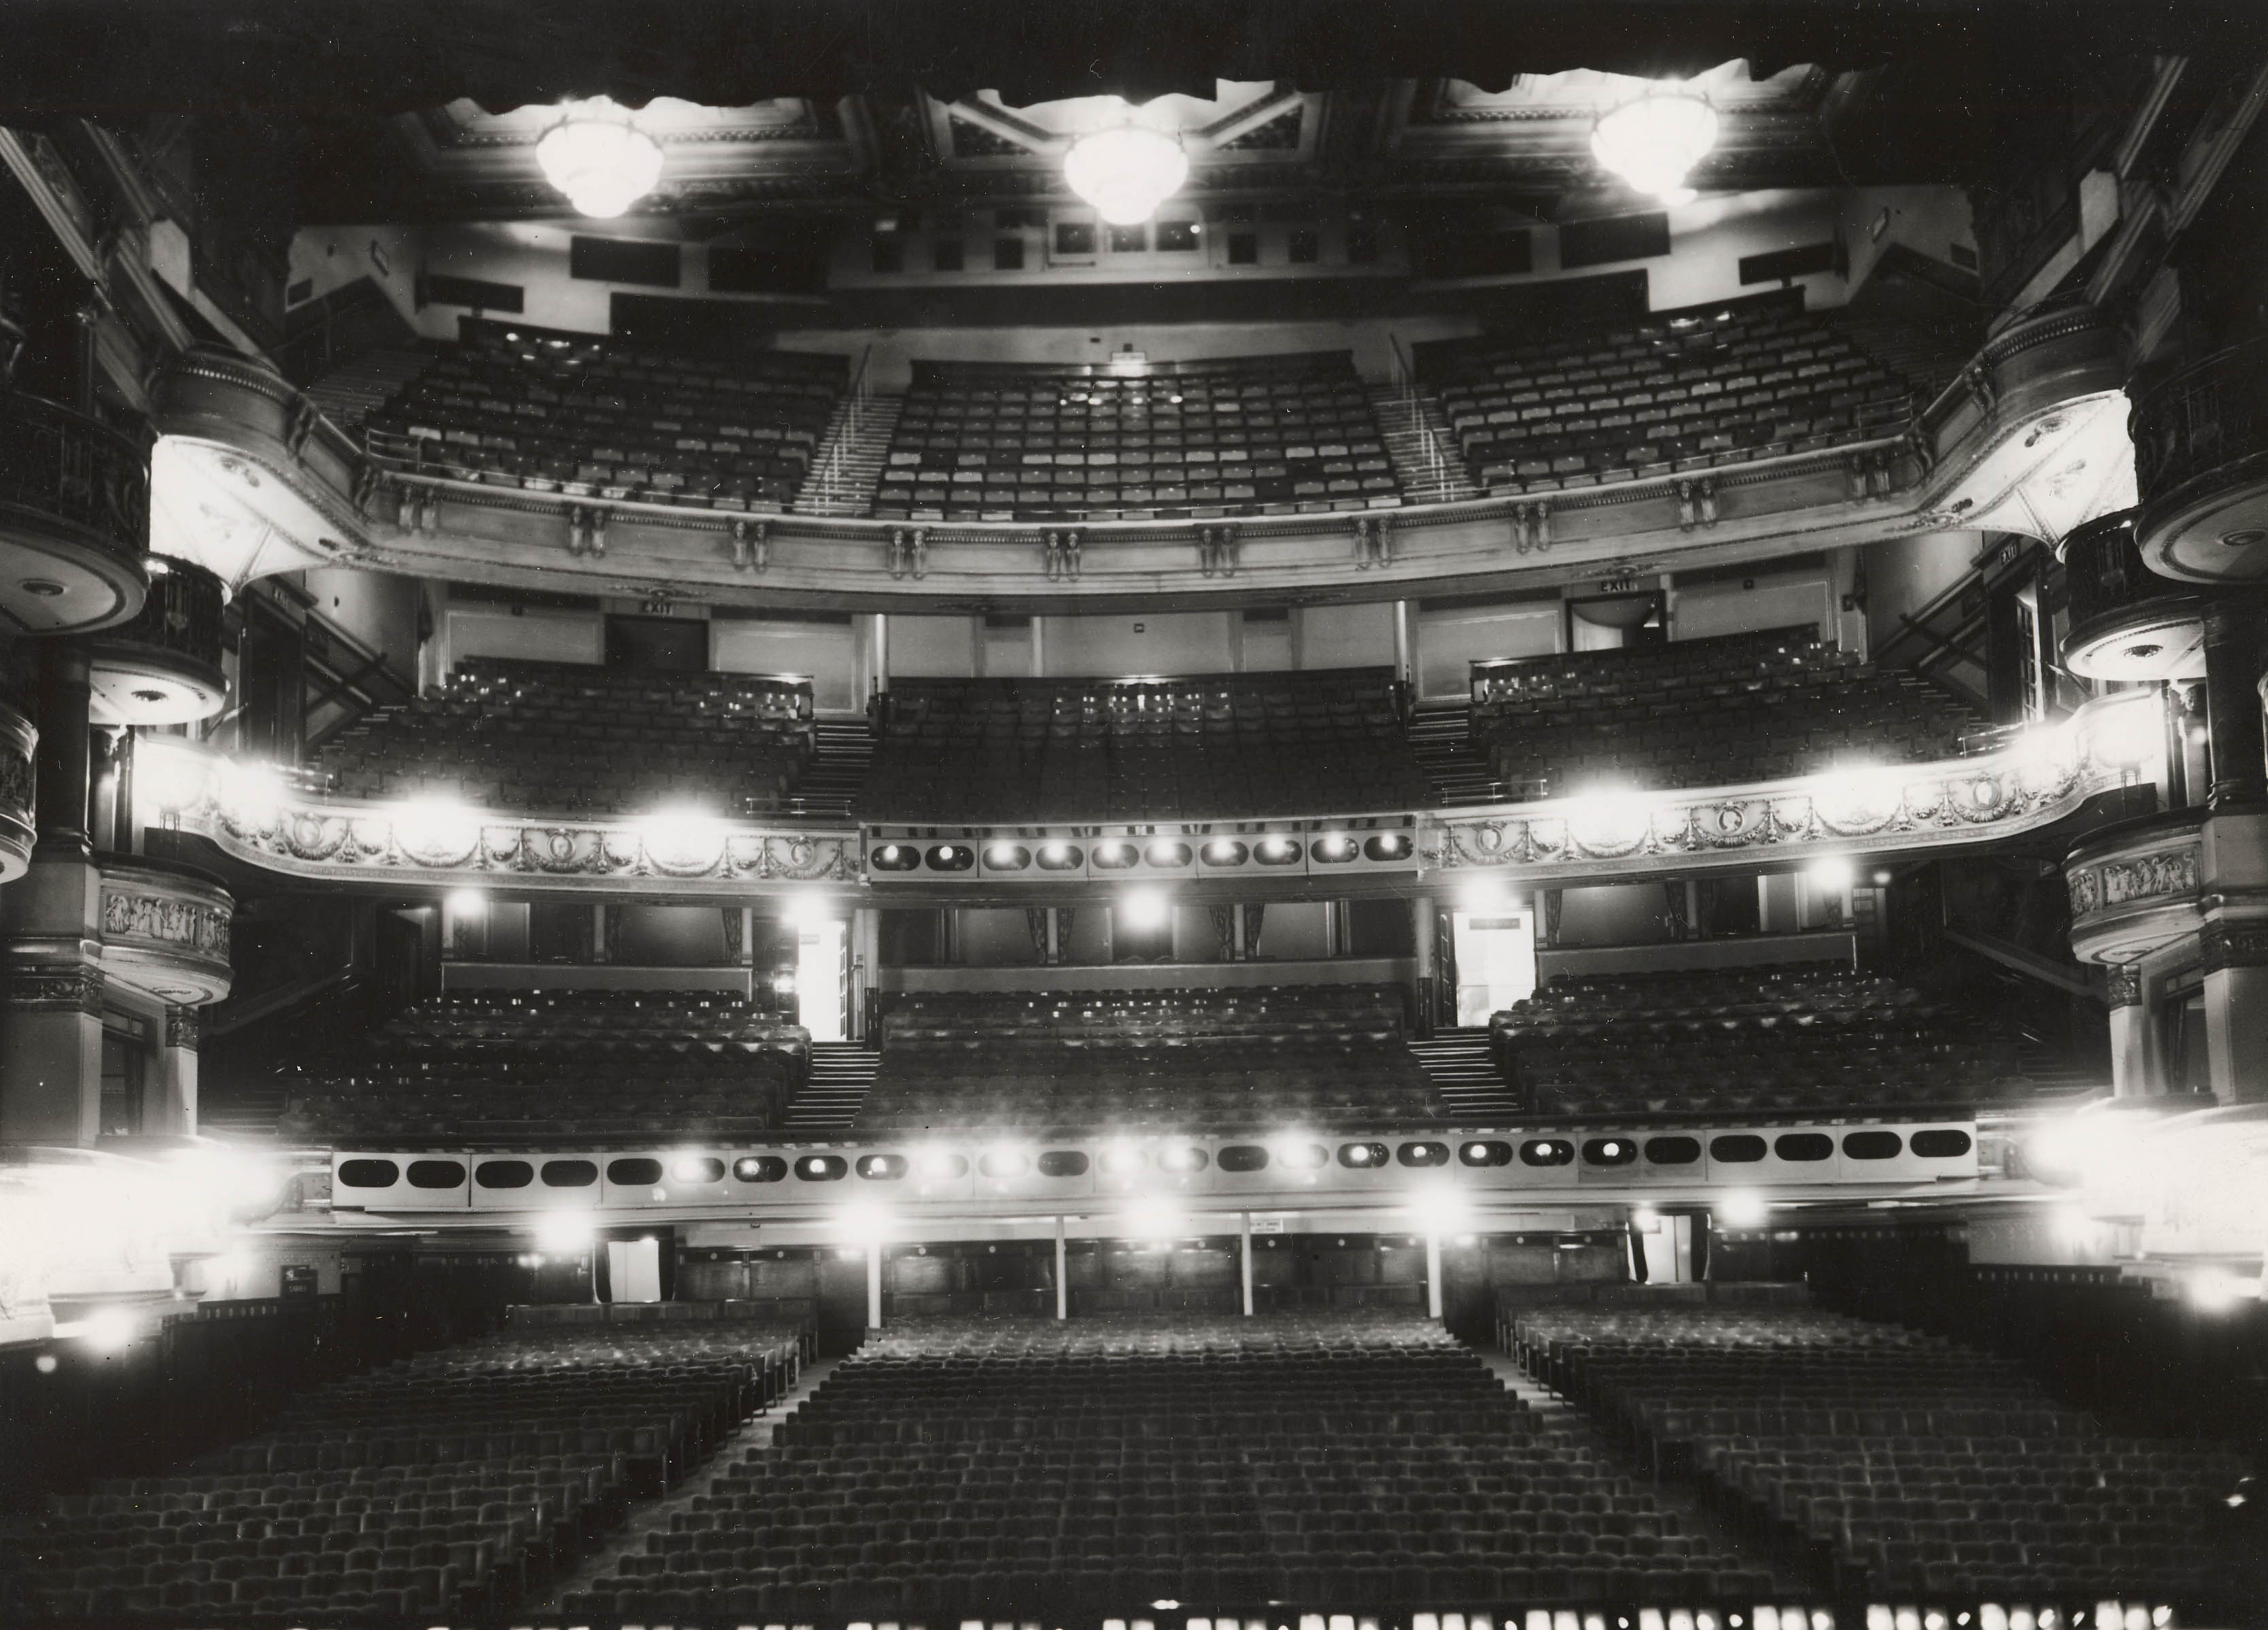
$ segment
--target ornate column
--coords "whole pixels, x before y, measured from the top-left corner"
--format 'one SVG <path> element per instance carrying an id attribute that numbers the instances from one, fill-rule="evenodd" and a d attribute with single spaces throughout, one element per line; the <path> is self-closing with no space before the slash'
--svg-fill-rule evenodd
<path id="1" fill-rule="evenodd" d="M 2146 1008 L 2143 1002 L 2139 966 L 2129 965 L 2109 968 L 2107 985 L 2112 1081 L 2115 1095 L 2122 1097 L 2146 1095 L 2164 1091 L 2163 1081 L 2153 1080 L 2149 1059 Z"/>
<path id="2" fill-rule="evenodd" d="M 1436 903 L 1431 895 L 1414 896 L 1410 903 L 1413 953 L 1413 994 L 1417 1039 L 1428 1039 L 1433 1035 L 1436 1009 L 1438 977 L 1436 963 Z"/>
<path id="3" fill-rule="evenodd" d="M 39 699 L 35 807 L 39 834 L 26 875 L 0 892 L 0 933 L 4 933 L 6 1007 L 0 1017 L 0 1141 L 84 1147 L 94 1142 L 99 1125 L 101 1031 L 104 975 L 100 959 L 99 875 L 92 861 L 88 838 L 90 664 L 84 651 L 57 641 L 44 647 Z"/>
<path id="4" fill-rule="evenodd" d="M 2210 804 L 2214 808 L 2268 806 L 2268 756 L 2264 756 L 2263 716 L 2258 684 L 2262 674 L 2261 602 L 2249 594 L 2230 594 L 2207 602 L 2204 615 L 2208 725 L 2213 758 Z"/>
<path id="5" fill-rule="evenodd" d="M 166 1009 L 161 1045 L 158 1052 L 156 1079 L 144 1095 L 144 1132 L 193 1136 L 198 1130 L 199 1052 L 202 1026 L 201 1010 L 198 1007 L 169 1005 Z"/>
<path id="6" fill-rule="evenodd" d="M 40 851 L 74 849 L 83 859 L 89 847 L 88 811 L 92 740 L 89 719 L 92 689 L 90 656 L 75 642 L 51 642 L 43 649 L 38 713 L 37 813 Z"/>
<path id="7" fill-rule="evenodd" d="M 877 908 L 863 906 L 853 909 L 850 926 L 850 1039 L 872 1041 L 870 1016 L 875 1007 L 874 993 L 880 987 L 880 912 Z"/>

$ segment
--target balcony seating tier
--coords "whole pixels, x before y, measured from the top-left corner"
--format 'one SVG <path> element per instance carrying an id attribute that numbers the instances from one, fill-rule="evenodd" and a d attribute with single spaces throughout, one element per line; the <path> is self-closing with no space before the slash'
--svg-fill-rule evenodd
<path id="1" fill-rule="evenodd" d="M 924 680 L 896 682 L 882 710 L 873 766 L 853 809 L 861 820 L 948 824 L 1233 819 L 1429 808 L 1439 800 L 1403 729 L 1393 676 L 1386 668 L 1299 673 L 1220 675 L 1142 680 Z"/>

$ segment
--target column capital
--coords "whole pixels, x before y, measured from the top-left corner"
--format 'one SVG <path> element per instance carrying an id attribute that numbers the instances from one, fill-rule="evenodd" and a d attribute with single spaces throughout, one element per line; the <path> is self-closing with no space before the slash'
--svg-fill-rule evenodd
<path id="1" fill-rule="evenodd" d="M 2268 919 L 2242 918 L 2233 920 L 2213 918 L 2202 924 L 2199 939 L 2202 971 L 2208 976 L 2230 970 L 2268 967 Z"/>
<path id="2" fill-rule="evenodd" d="M 164 1045 L 193 1051 L 199 1048 L 202 1034 L 202 1012 L 198 1007 L 170 1005 L 165 1010 Z"/>
<path id="3" fill-rule="evenodd" d="M 2114 966 L 2106 969 L 2106 1001 L 2111 1008 L 2135 1007 L 2142 1005 L 2139 965 Z"/>
<path id="4" fill-rule="evenodd" d="M 99 1018 L 104 1007 L 105 975 L 98 960 L 33 955 L 11 948 L 7 958 L 5 1002 L 10 1009 L 29 1012 L 76 1012 Z"/>

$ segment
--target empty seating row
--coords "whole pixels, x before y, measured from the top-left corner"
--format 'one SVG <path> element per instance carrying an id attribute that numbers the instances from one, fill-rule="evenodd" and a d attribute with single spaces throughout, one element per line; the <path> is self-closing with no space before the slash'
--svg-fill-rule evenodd
<path id="1" fill-rule="evenodd" d="M 749 1000 L 713 992 L 561 991 L 464 992 L 415 1005 L 365 1035 L 343 1038 L 327 1054 L 290 1066 L 287 1106 L 277 1128 L 285 1137 L 374 1140 L 397 1143 L 556 1143 L 698 1134 L 718 1139 L 751 1139 L 775 1128 L 808 1074 L 809 1033 Z"/>
<path id="2" fill-rule="evenodd" d="M 661 674 L 486 657 L 462 661 L 441 691 L 360 720 L 325 745 L 318 761 L 338 793 L 356 800 L 420 800 L 521 814 L 623 815 L 693 811 L 733 818 L 781 809 L 813 752 L 812 693 L 808 681 L 719 673 Z"/>
<path id="3" fill-rule="evenodd" d="M 1296 1036 L 1263 1037 L 1248 1042 L 1197 1041 L 1165 1048 L 1103 1043 L 901 1044 L 886 1051 L 856 1123 L 869 1133 L 997 1130 L 1032 1133 L 1207 1133 L 1304 1126 L 1402 1125 L 1440 1119 L 1443 1111 L 1429 1079 L 1399 1036 L 1346 1036 L 1322 1041 Z"/>
<path id="4" fill-rule="evenodd" d="M 393 466 L 457 480 L 541 492 L 726 511 L 777 513 L 787 507 L 814 460 L 821 435 L 846 380 L 843 358 L 771 351 L 725 360 L 659 351 L 608 338 L 467 318 L 458 341 L 364 422 L 371 454 Z"/>
<path id="5" fill-rule="evenodd" d="M 1333 1032 L 1365 1029 L 1396 1030 L 1405 1019 L 1406 996 L 1399 985 L 1357 985 L 1319 986 L 1262 986 L 1211 990 L 1038 992 L 1012 993 L 912 992 L 893 996 L 882 1022 L 885 1040 L 966 1036 L 974 1030 L 1006 1041 L 1028 1034 L 1064 1040 L 1079 1036 L 1126 1039 L 1242 1036 L 1259 1029 L 1286 1036 L 1323 1026 Z"/>
<path id="6" fill-rule="evenodd" d="M 1244 1319 L 916 1320 L 869 1342 L 755 1449 L 607 1576 L 563 1604 L 575 1622 L 750 1620 L 858 1614 L 1121 1613 L 1166 1599 L 1195 1612 L 1270 1604 L 1487 1606 L 1756 1601 L 1771 1582 L 1693 1534 L 1574 1432 L 1530 1412 L 1437 1325 L 1407 1316 L 1340 1314 Z"/>
<path id="7" fill-rule="evenodd" d="M 1741 785 L 1851 767 L 1951 758 L 1983 722 L 1953 696 L 1909 673 L 1886 673 L 1820 642 L 1814 629 L 1802 628 L 1594 652 L 1476 663 L 1472 674 L 1472 733 L 1512 798 L 1524 800 L 1602 788 L 1616 790 Z"/>
<path id="8" fill-rule="evenodd" d="M 904 682 L 892 690 L 881 715 L 873 769 L 854 808 L 861 819 L 956 822 L 1242 817 L 1415 808 L 1439 801 L 1403 732 L 1392 675 L 1386 670 L 1357 669 L 1300 674 L 1249 674 L 1138 681 L 997 680 Z"/>
<path id="9" fill-rule="evenodd" d="M 1565 336 L 1461 339 L 1419 345 L 1416 359 L 1423 382 L 1433 388 L 1476 482 L 1492 492 L 1544 491 L 1590 486 L 1894 438 L 1904 433 L 1916 407 L 1910 382 L 1857 349 L 1832 327 L 1804 313 L 1799 293 L 1689 312 L 1661 313 L 1640 323 Z"/>
<path id="10" fill-rule="evenodd" d="M 1841 970 L 1800 967 L 1557 978 L 1490 1020 L 1491 1050 L 1499 1072 L 1538 1114 L 1580 1117 L 1907 1108 L 1960 1109 L 2028 1092 L 2017 1036 L 1974 1012 L 1889 981 Z"/>
<path id="11" fill-rule="evenodd" d="M 59 1499 L 0 1575 L 0 1616 L 93 1624 L 481 1622 L 517 1607 L 533 1586 L 560 1575 L 626 1511 L 630 1496 L 675 1482 L 737 1422 L 792 1389 L 806 1346 L 799 1330 L 739 1320 L 688 1324 L 530 1329 L 452 1347 L 324 1387 L 291 1403 L 271 1430 L 169 1476 L 99 1483 L 90 1494 Z"/>
<path id="12" fill-rule="evenodd" d="M 1510 1322 L 1506 1335 L 1531 1371 L 1573 1395 L 1665 1468 L 1695 1476 L 1725 1516 L 1786 1552 L 1831 1554 L 1845 1599 L 2089 1600 L 2146 1593 L 2206 1612 L 2257 1600 L 2260 1562 L 2228 1498 L 2250 1472 L 2241 1457 L 2217 1444 L 2116 1435 L 2083 1413 L 2057 1407 L 2013 1363 L 1911 1331 L 1801 1309 L 1627 1306 L 1530 1309 Z"/>
<path id="13" fill-rule="evenodd" d="M 893 433 L 874 512 L 886 518 L 952 520 L 1100 520 L 1207 514 L 1291 513 L 1399 505 L 1397 479 L 1364 387 L 1346 352 L 1173 363 L 1135 374 L 1103 367 L 919 363 Z"/>
<path id="14" fill-rule="evenodd" d="M 883 1022 L 881 1059 L 856 1123 L 861 1132 L 903 1133 L 939 1129 L 1061 1132 L 1199 1133 L 1293 1127 L 1351 1127 L 1433 1122 L 1445 1112 L 1429 1078 L 1406 1044 L 1403 994 L 1392 986 L 1330 986 L 1204 992 L 932 994 L 899 999 Z"/>

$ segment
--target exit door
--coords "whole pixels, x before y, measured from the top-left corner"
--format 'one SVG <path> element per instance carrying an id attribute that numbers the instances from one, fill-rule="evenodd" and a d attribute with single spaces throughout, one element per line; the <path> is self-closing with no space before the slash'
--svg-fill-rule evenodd
<path id="1" fill-rule="evenodd" d="M 1536 985 L 1535 942 L 1533 918 L 1526 911 L 1458 911 L 1452 915 L 1457 985 L 1457 1024 L 1462 1027 L 1486 1026 L 1493 1014 L 1531 994 Z"/>
<path id="2" fill-rule="evenodd" d="M 797 977 L 798 1021 L 809 1033 L 814 1043 L 845 1040 L 847 970 L 846 924 L 840 920 L 808 922 L 800 926 Z"/>

